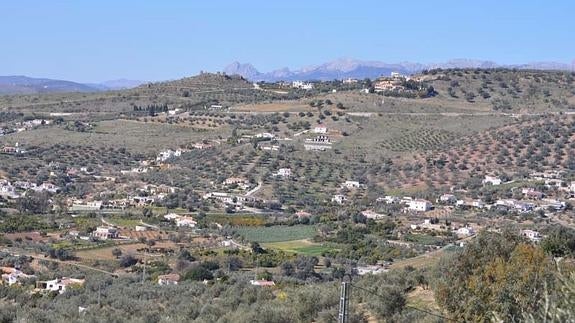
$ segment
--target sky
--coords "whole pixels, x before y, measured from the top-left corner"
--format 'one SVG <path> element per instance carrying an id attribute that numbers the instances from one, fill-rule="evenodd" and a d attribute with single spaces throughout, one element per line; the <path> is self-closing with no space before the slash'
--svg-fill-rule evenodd
<path id="1" fill-rule="evenodd" d="M 311 1 L 229 0 L 165 0 L 161 1 L 131 0 L 68 1 L 50 0 L 0 0 L 0 75 L 22 75 L 88 82 L 97 82 L 122 78 L 148 81 L 173 79 L 196 74 L 201 71 L 219 71 L 233 61 L 252 64 L 261 72 L 286 67 L 294 69 L 342 58 L 381 61 L 391 63 L 406 61 L 425 63 L 443 62 L 455 58 L 491 60 L 505 65 L 541 61 L 571 62 L 575 60 L 575 0 L 542 1 L 528 0 L 443 1 L 321 0 Z"/>

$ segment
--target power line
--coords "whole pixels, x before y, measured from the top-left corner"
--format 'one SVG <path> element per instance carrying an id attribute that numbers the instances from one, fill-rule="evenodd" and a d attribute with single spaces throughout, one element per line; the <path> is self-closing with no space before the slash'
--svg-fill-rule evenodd
<path id="1" fill-rule="evenodd" d="M 407 305 L 404 307 L 409 308 L 430 315 L 447 320 L 448 321 L 456 322 L 456 320 L 435 313 L 415 307 L 413 306 Z M 351 286 L 369 293 L 380 298 L 384 299 L 387 298 L 371 290 L 350 283 Z"/>

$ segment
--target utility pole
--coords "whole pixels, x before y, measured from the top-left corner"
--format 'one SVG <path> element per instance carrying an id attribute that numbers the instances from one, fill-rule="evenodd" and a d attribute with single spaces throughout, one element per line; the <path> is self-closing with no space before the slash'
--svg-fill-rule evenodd
<path id="1" fill-rule="evenodd" d="M 349 319 L 349 283 L 347 282 L 342 282 L 341 286 L 340 299 L 339 312 L 338 319 L 338 323 L 347 323 Z"/>

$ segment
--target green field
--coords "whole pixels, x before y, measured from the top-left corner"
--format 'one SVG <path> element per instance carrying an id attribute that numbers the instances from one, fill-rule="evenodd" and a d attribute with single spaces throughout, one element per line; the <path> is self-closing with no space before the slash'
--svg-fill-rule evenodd
<path id="1" fill-rule="evenodd" d="M 315 226 L 296 225 L 294 226 L 281 226 L 259 227 L 237 227 L 236 231 L 247 240 L 263 243 L 282 242 L 287 241 L 307 239 L 312 238 L 316 232 Z"/>
<path id="2" fill-rule="evenodd" d="M 325 252 L 332 249 L 332 248 L 323 244 L 314 243 L 308 240 L 304 239 L 305 240 L 297 240 L 278 242 L 265 243 L 262 245 L 266 248 L 276 249 L 288 252 L 310 256 L 321 256 Z"/>

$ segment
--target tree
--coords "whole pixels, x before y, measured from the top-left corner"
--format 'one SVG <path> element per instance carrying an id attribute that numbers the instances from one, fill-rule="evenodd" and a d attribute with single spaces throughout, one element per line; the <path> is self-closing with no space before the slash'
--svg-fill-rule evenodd
<path id="1" fill-rule="evenodd" d="M 120 260 L 120 266 L 126 268 L 135 265 L 138 261 L 139 260 L 131 255 L 124 255 Z"/>
<path id="2" fill-rule="evenodd" d="M 121 249 L 117 248 L 114 248 L 112 251 L 112 255 L 117 258 L 119 258 L 122 254 L 122 253 Z"/>
<path id="3" fill-rule="evenodd" d="M 289 277 L 294 275 L 295 274 L 295 270 L 294 266 L 291 262 L 287 261 L 283 263 L 282 263 L 280 268 L 281 270 L 282 275 L 287 276 Z"/>
<path id="4" fill-rule="evenodd" d="M 382 319 L 387 319 L 398 313 L 401 313 L 405 307 L 406 303 L 406 298 L 403 291 L 401 291 L 398 287 L 384 286 L 383 288 L 379 288 L 378 295 L 381 295 L 382 297 L 371 296 L 368 300 L 368 304 L 378 317 Z"/>
<path id="5" fill-rule="evenodd" d="M 184 249 L 182 250 L 181 250 L 178 256 L 178 258 L 179 260 L 194 261 L 196 260 L 191 254 L 188 250 Z"/>
<path id="6" fill-rule="evenodd" d="M 226 259 L 226 266 L 229 271 L 236 271 L 242 268 L 243 267 L 243 263 L 240 258 L 235 256 L 231 256 Z"/>
<path id="7" fill-rule="evenodd" d="M 436 283 L 435 294 L 438 304 L 452 314 L 454 319 L 462 321 L 490 321 L 496 313 L 504 321 L 511 321 L 520 316 L 522 312 L 535 310 L 544 290 L 553 286 L 553 274 L 554 270 L 551 261 L 540 248 L 527 243 L 519 236 L 506 232 L 502 234 L 487 232 L 482 232 L 463 249 L 446 257 L 442 258 L 436 269 Z"/>
<path id="8" fill-rule="evenodd" d="M 265 253 L 265 250 L 262 248 L 258 242 L 252 242 L 250 245 L 252 252 L 256 254 L 261 254 Z"/>
<path id="9" fill-rule="evenodd" d="M 541 246 L 544 251 L 550 254 L 555 257 L 562 257 L 568 255 L 575 255 L 575 230 L 570 229 L 562 226 L 557 226 L 552 228 L 545 239 L 541 242 Z"/>
<path id="10" fill-rule="evenodd" d="M 186 272 L 183 276 L 185 280 L 189 280 L 198 281 L 209 280 L 213 279 L 213 274 L 207 269 L 203 266 L 195 266 Z"/>
<path id="11" fill-rule="evenodd" d="M 42 192 L 28 191 L 25 196 L 18 199 L 17 207 L 20 212 L 25 213 L 44 214 L 48 212 L 50 205 L 49 196 L 47 192 Z"/>

